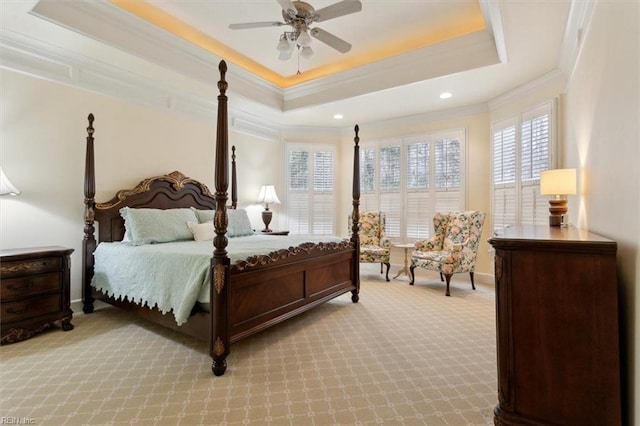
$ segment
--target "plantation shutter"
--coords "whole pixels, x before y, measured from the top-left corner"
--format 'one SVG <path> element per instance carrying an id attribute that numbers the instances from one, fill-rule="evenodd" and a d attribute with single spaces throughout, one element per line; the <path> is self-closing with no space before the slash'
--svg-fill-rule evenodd
<path id="1" fill-rule="evenodd" d="M 376 178 L 376 148 L 370 146 L 368 147 L 362 147 L 360 151 L 360 187 L 361 191 L 360 202 L 360 212 L 378 210 Z"/>
<path id="2" fill-rule="evenodd" d="M 391 238 L 396 238 L 400 237 L 400 233 L 402 204 L 402 199 L 400 191 L 401 187 L 401 145 L 393 145 L 380 148 L 379 171 L 380 208 L 378 208 L 386 214 L 386 235 Z"/>
<path id="3" fill-rule="evenodd" d="M 429 191 L 430 173 L 430 144 L 427 142 L 416 142 L 407 144 L 406 163 L 406 199 L 407 207 L 405 213 L 406 238 L 411 240 L 426 239 L 431 235 L 432 221 L 430 213 L 431 195 Z"/>
<path id="4" fill-rule="evenodd" d="M 540 172 L 549 169 L 550 157 L 549 151 L 550 147 L 550 113 L 546 107 L 523 115 L 523 120 L 521 126 L 521 153 L 520 157 L 521 169 L 521 224 L 539 224 L 543 225 L 548 223 L 548 197 L 540 195 Z"/>
<path id="5" fill-rule="evenodd" d="M 307 234 L 332 235 L 336 233 L 335 224 L 336 203 L 335 186 L 335 148 L 310 144 L 303 147 L 294 145 L 288 147 L 287 193 L 286 206 L 289 231 L 293 234 Z"/>
<path id="6" fill-rule="evenodd" d="M 494 169 L 493 182 L 494 186 L 493 203 L 493 217 L 495 229 L 502 229 L 516 224 L 516 127 L 512 122 L 508 122 L 494 130 L 493 145 L 493 165 Z"/>
<path id="7" fill-rule="evenodd" d="M 313 189 L 312 198 L 313 212 L 312 233 L 318 235 L 331 235 L 335 234 L 334 225 L 335 207 L 334 198 L 334 158 L 332 152 L 315 152 L 313 166 Z"/>
<path id="8" fill-rule="evenodd" d="M 310 208 L 309 177 L 310 163 L 309 152 L 301 150 L 292 150 L 289 152 L 288 163 L 289 170 L 288 175 L 288 184 L 287 205 L 288 228 L 291 234 L 310 234 Z"/>
<path id="9" fill-rule="evenodd" d="M 459 211 L 463 209 L 460 196 L 461 174 L 461 158 L 460 141 L 457 139 L 440 139 L 435 141 L 435 171 L 434 175 L 435 203 L 434 208 L 436 212 L 444 212 Z"/>

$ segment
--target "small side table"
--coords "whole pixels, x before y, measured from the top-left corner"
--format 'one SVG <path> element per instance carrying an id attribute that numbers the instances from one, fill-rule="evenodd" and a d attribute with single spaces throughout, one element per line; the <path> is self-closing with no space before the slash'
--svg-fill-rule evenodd
<path id="1" fill-rule="evenodd" d="M 408 276 L 409 277 L 410 276 L 409 272 L 408 263 L 408 249 L 412 249 L 416 246 L 413 244 L 394 244 L 393 246 L 395 247 L 404 249 L 404 264 L 403 268 L 400 269 L 394 278 L 395 279 L 399 277 L 399 276 L 403 274 Z"/>

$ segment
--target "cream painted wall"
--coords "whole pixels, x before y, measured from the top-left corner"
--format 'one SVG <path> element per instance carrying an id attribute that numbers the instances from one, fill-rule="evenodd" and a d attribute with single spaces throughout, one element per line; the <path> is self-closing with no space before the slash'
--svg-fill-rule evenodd
<path id="1" fill-rule="evenodd" d="M 195 119 L 149 109 L 100 95 L 8 71 L 1 70 L 1 164 L 5 172 L 23 193 L 16 197 L 4 196 L 0 198 L 0 248 L 15 248 L 50 245 L 61 245 L 76 249 L 72 257 L 72 301 L 81 298 L 81 245 L 83 237 L 83 190 L 85 143 L 88 112 L 95 114 L 96 202 L 106 201 L 119 189 L 131 188 L 143 178 L 177 170 L 208 185 L 213 191 L 215 132 L 215 110 L 209 118 Z M 239 175 L 239 206 L 248 208 L 253 226 L 263 228 L 260 216 L 261 206 L 255 204 L 260 185 L 268 181 L 278 185 L 281 181 L 281 144 L 231 131 L 228 142 L 237 145 Z M 279 226 L 279 206 L 274 206 L 274 226 Z"/>
<path id="2" fill-rule="evenodd" d="M 640 158 L 640 2 L 611 1 L 597 3 L 589 26 L 585 33 L 579 58 L 568 84 L 565 106 L 565 166 L 578 168 L 579 195 L 569 202 L 571 221 L 581 227 L 614 240 L 618 242 L 618 278 L 621 336 L 623 387 L 627 424 L 640 425 L 640 312 L 640 292 L 637 287 L 640 282 L 640 176 L 639 170 Z"/>
<path id="3" fill-rule="evenodd" d="M 490 156 L 489 117 L 488 112 L 475 112 L 468 115 L 452 118 L 440 115 L 436 116 L 429 115 L 408 117 L 396 120 L 390 120 L 383 123 L 365 123 L 359 125 L 360 129 L 359 136 L 362 145 L 366 140 L 410 135 L 463 128 L 466 132 L 467 154 L 466 159 L 468 172 L 467 177 L 467 199 L 466 204 L 468 209 L 487 211 L 487 217 L 483 231 L 482 241 L 477 259 L 476 272 L 478 279 L 493 284 L 493 265 L 488 243 L 490 223 Z M 341 171 L 344 184 L 341 196 L 339 221 L 338 229 L 343 230 L 347 234 L 347 218 L 352 210 L 352 195 L 353 139 L 355 134 L 352 130 L 343 132 L 342 155 Z M 392 254 L 392 263 L 401 265 L 403 261 L 403 252 L 397 248 Z"/>

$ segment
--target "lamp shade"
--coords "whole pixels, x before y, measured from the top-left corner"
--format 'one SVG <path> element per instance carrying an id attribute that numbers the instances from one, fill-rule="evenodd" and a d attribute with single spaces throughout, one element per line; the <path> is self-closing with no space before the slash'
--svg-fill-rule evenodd
<path id="1" fill-rule="evenodd" d="M 21 192 L 12 184 L 3 171 L 0 166 L 0 195 L 6 195 L 8 194 L 13 195 L 17 195 Z"/>
<path id="2" fill-rule="evenodd" d="M 274 185 L 263 185 L 260 190 L 257 200 L 257 202 L 261 203 L 270 204 L 281 204 L 275 191 Z"/>
<path id="3" fill-rule="evenodd" d="M 576 169 L 556 169 L 552 170 L 547 170 L 540 173 L 540 191 L 541 195 L 569 195 L 576 194 Z"/>

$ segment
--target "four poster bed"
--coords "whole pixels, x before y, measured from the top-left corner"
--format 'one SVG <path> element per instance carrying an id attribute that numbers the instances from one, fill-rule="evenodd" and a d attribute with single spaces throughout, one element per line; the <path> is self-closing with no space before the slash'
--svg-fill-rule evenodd
<path id="1" fill-rule="evenodd" d="M 213 373 L 218 376 L 224 374 L 231 343 L 235 342 L 350 291 L 355 304 L 359 299 L 359 248 L 357 219 L 359 215 L 359 128 L 355 126 L 354 151 L 352 233 L 350 239 L 306 240 L 277 236 L 252 235 L 235 238 L 231 234 L 237 204 L 236 189 L 235 146 L 232 159 L 232 204 L 228 208 L 228 138 L 226 62 L 220 61 L 220 72 L 215 163 L 215 194 L 211 194 L 205 185 L 176 172 L 143 180 L 133 189 L 119 191 L 109 202 L 95 203 L 95 180 L 93 115 L 89 115 L 84 189 L 85 195 L 85 210 L 83 252 L 83 311 L 90 314 L 97 299 L 133 312 L 151 321 L 209 342 Z M 140 213 L 166 214 L 174 212 L 179 215 L 195 213 L 209 217 L 212 222 L 188 223 L 211 232 L 210 238 L 205 238 L 206 252 L 203 268 L 202 241 L 185 241 L 165 240 L 162 244 L 132 243 L 128 234 Z M 168 287 L 188 287 L 191 262 L 198 263 L 203 271 L 199 276 L 204 285 L 193 287 L 190 297 L 197 302 L 187 302 L 187 307 L 168 304 L 157 293 L 164 293 Z M 135 275 L 156 277 L 160 287 L 136 290 L 133 278 L 124 277 L 122 287 L 109 287 L 113 275 L 123 275 L 129 268 Z M 145 250 L 155 251 L 151 256 L 174 256 L 176 263 L 166 257 L 156 257 L 151 272 L 145 275 L 132 259 Z M 124 259 L 115 264 L 109 250 L 124 250 Z M 198 260 L 184 257 L 178 246 L 197 253 Z M 98 222 L 98 241 L 95 237 L 95 222 Z M 121 288 L 130 284 L 131 291 Z M 245 240 L 249 246 L 239 246 Z M 169 310 L 175 315 L 165 315 Z"/>

